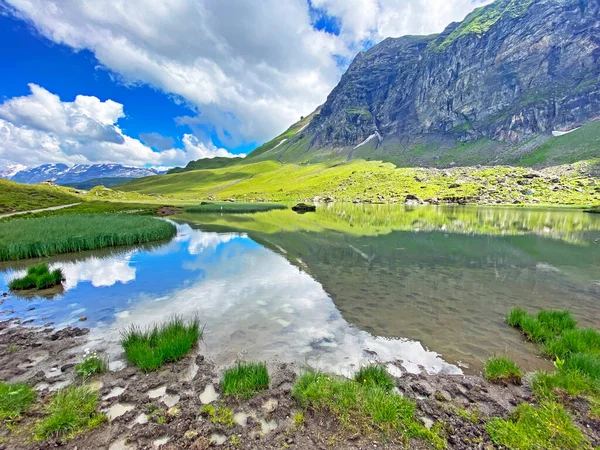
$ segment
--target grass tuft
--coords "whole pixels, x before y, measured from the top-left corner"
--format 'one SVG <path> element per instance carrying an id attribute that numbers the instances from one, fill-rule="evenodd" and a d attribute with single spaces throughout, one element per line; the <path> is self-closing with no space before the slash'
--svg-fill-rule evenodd
<path id="1" fill-rule="evenodd" d="M 0 421 L 11 420 L 17 419 L 20 415 L 30 407 L 36 397 L 36 393 L 31 387 L 26 384 L 21 383 L 15 384 L 11 384 L 0 382 Z"/>
<path id="2" fill-rule="evenodd" d="M 9 282 L 9 289 L 13 290 L 40 289 L 45 289 L 60 285 L 65 278 L 61 269 L 56 269 L 51 272 L 50 271 L 47 263 L 43 263 L 30 267 L 24 277 L 14 279 Z"/>
<path id="3" fill-rule="evenodd" d="M 151 217 L 128 214 L 66 214 L 43 217 L 19 219 L 0 222 L 0 261 L 52 256 L 57 254 L 90 250 L 123 245 L 135 245 L 172 238 L 176 232 L 176 228 L 172 223 Z"/>
<path id="4" fill-rule="evenodd" d="M 494 357 L 486 361 L 483 370 L 484 377 L 490 382 L 503 385 L 512 384 L 520 385 L 521 383 L 522 373 L 516 363 L 505 357 Z"/>
<path id="5" fill-rule="evenodd" d="M 318 411 L 326 411 L 334 415 L 340 422 L 343 427 L 357 433 L 366 433 L 377 431 L 401 440 L 406 444 L 412 438 L 426 439 L 437 448 L 446 448 L 444 440 L 432 430 L 428 430 L 415 419 L 416 407 L 415 403 L 372 382 L 359 382 L 338 377 L 329 376 L 315 371 L 307 371 L 301 375 L 294 386 L 292 394 L 302 408 L 312 408 Z"/>
<path id="6" fill-rule="evenodd" d="M 255 394 L 269 387 L 270 380 L 267 368 L 265 363 L 248 363 L 238 362 L 237 366 L 227 369 L 224 373 L 221 382 L 221 386 L 225 395 L 240 398 L 249 399 Z"/>
<path id="7" fill-rule="evenodd" d="M 591 449 L 589 444 L 581 432 L 572 422 L 570 418 L 561 405 L 553 402 L 547 402 L 538 407 L 525 403 L 520 404 L 511 414 L 507 420 L 495 418 L 487 422 L 486 429 L 493 442 L 512 450 L 529 450 L 544 449 L 548 450 Z"/>
<path id="8" fill-rule="evenodd" d="M 600 357 L 600 333 L 593 329 L 575 329 L 566 331 L 559 336 L 548 341 L 544 346 L 544 351 L 549 355 L 561 359 L 565 359 L 571 355 L 578 353 L 590 353 Z"/>
<path id="9" fill-rule="evenodd" d="M 198 317 L 186 323 L 182 318 L 174 317 L 167 322 L 144 330 L 136 326 L 132 326 L 121 334 L 121 344 L 124 348 L 126 357 L 130 363 L 135 365 L 145 372 L 154 371 L 167 362 L 177 361 L 184 357 L 202 336 L 202 331 Z"/>
<path id="10" fill-rule="evenodd" d="M 75 366 L 75 371 L 77 375 L 85 379 L 86 379 L 95 374 L 100 374 L 108 372 L 109 366 L 108 362 L 106 358 L 99 357 L 95 352 L 86 352 L 83 359 L 83 360 Z"/>
<path id="11" fill-rule="evenodd" d="M 36 440 L 45 440 L 52 437 L 60 437 L 64 439 L 70 439 L 81 432 L 96 428 L 107 420 L 106 415 L 96 412 L 99 402 L 98 393 L 85 386 L 72 386 L 58 392 L 53 396 L 46 408 L 45 413 L 46 417 L 40 420 L 35 427 L 34 431 Z"/>
<path id="12" fill-rule="evenodd" d="M 384 391 L 391 391 L 395 386 L 393 379 L 384 366 L 376 364 L 361 367 L 354 377 L 354 380 L 359 383 L 367 384 L 381 387 Z"/>
<path id="13" fill-rule="evenodd" d="M 220 424 L 230 428 L 234 425 L 235 421 L 233 411 L 225 407 L 215 407 L 211 405 L 206 405 L 201 408 L 201 413 L 205 415 L 210 419 L 213 424 Z"/>

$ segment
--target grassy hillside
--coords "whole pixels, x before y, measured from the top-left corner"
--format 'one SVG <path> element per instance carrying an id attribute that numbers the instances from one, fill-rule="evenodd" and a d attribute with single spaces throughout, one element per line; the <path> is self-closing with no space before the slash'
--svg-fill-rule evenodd
<path id="1" fill-rule="evenodd" d="M 0 178 L 0 214 L 44 208 L 82 202 L 81 197 L 77 196 L 67 188 L 56 186 L 50 186 L 41 184 L 35 185 L 29 185 L 21 184 L 6 180 Z"/>
<path id="2" fill-rule="evenodd" d="M 213 169 L 225 167 L 233 165 L 238 164 L 243 161 L 243 158 L 236 158 L 218 157 L 213 158 L 207 158 L 191 161 L 183 168 L 179 167 L 174 168 L 168 171 L 169 174 L 174 173 L 179 173 L 193 170 L 208 169 Z"/>
<path id="3" fill-rule="evenodd" d="M 600 191 L 594 179 L 577 171 L 562 167 L 546 169 L 534 178 L 525 177 L 530 169 L 498 166 L 491 168 L 485 167 L 455 168 L 443 170 L 432 169 L 396 168 L 393 164 L 357 160 L 338 164 L 282 164 L 272 161 L 264 161 L 220 169 L 194 171 L 135 180 L 119 187 L 126 191 L 134 191 L 144 194 L 168 195 L 175 199 L 186 200 L 213 198 L 223 200 L 231 198 L 239 200 L 286 201 L 309 200 L 316 196 L 330 196 L 339 201 L 403 202 L 408 195 L 413 195 L 421 199 L 472 198 L 479 203 L 531 203 L 574 205 L 590 205 L 600 203 Z M 590 164 L 579 164 L 581 172 Z"/>

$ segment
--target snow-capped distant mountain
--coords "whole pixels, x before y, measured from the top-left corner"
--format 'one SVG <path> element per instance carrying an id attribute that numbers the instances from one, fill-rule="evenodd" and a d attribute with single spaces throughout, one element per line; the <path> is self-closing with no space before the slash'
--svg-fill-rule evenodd
<path id="1" fill-rule="evenodd" d="M 70 167 L 64 164 L 46 164 L 37 167 L 21 170 L 8 177 L 2 176 L 18 183 L 34 184 L 50 180 L 57 184 L 77 183 L 100 178 L 137 178 L 165 173 L 164 171 L 160 171 L 152 168 L 145 168 L 129 167 L 118 164 L 75 165 Z"/>
<path id="2" fill-rule="evenodd" d="M 20 164 L 11 164 L 4 168 L 0 168 L 0 178 L 10 179 L 12 177 L 17 173 L 23 170 L 27 169 L 27 166 Z"/>

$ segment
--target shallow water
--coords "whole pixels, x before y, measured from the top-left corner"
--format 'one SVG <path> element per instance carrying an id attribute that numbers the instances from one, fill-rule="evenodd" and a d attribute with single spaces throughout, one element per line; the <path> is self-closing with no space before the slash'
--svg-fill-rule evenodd
<path id="1" fill-rule="evenodd" d="M 373 359 L 396 363 L 408 372 L 420 371 L 458 373 L 461 369 L 478 370 L 483 360 L 492 355 L 506 353 L 528 370 L 545 367 L 549 364 L 536 356 L 535 349 L 502 322 L 504 314 L 517 304 L 533 311 L 542 308 L 569 308 L 583 325 L 599 326 L 600 315 L 600 217 L 566 210 L 447 208 L 333 204 L 313 214 L 297 215 L 289 211 L 275 211 L 248 216 L 193 215 L 179 225 L 179 235 L 167 245 L 114 250 L 52 259 L 52 267 L 62 267 L 67 279 L 64 292 L 51 299 L 7 297 L 1 317 L 35 318 L 33 324 L 80 325 L 79 316 L 88 316 L 83 325 L 92 328 L 91 347 L 107 348 L 112 360 L 123 359 L 118 345 L 119 332 L 132 324 L 147 325 L 175 314 L 199 315 L 206 327 L 200 351 L 224 366 L 238 359 L 288 361 L 346 374 Z M 6 281 L 22 272 L 27 264 L 0 265 L 0 290 L 6 290 Z"/>

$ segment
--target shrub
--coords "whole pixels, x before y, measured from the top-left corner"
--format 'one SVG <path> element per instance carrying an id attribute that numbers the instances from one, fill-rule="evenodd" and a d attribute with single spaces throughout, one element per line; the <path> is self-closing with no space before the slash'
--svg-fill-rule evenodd
<path id="1" fill-rule="evenodd" d="M 75 371 L 77 375 L 85 379 L 95 374 L 107 373 L 109 367 L 108 362 L 105 358 L 98 357 L 96 352 L 89 352 L 89 350 L 86 350 L 82 361 L 75 366 Z"/>
<path id="2" fill-rule="evenodd" d="M 45 289 L 59 285 L 65 279 L 61 269 L 56 269 L 51 272 L 47 263 L 42 263 L 37 265 L 30 267 L 24 277 L 11 280 L 9 283 L 9 289 L 13 290 L 38 289 Z"/>
<path id="3" fill-rule="evenodd" d="M 15 384 L 11 384 L 0 382 L 0 421 L 16 419 L 31 406 L 36 397 L 36 393 L 31 387 L 26 384 L 21 383 Z"/>
<path id="4" fill-rule="evenodd" d="M 262 363 L 248 363 L 238 362 L 237 366 L 227 369 L 224 373 L 221 382 L 221 386 L 226 396 L 234 396 L 240 398 L 249 399 L 256 393 L 268 388 L 270 381 L 266 364 Z"/>
<path id="5" fill-rule="evenodd" d="M 337 377 L 330 376 L 314 371 L 308 371 L 301 375 L 294 386 L 292 394 L 302 408 L 310 407 L 316 410 L 324 410 L 334 415 L 339 420 L 343 427 L 358 433 L 374 431 L 379 431 L 389 436 L 401 439 L 406 445 L 411 438 L 427 439 L 437 448 L 445 448 L 445 442 L 434 431 L 428 430 L 415 419 L 416 407 L 415 403 L 374 383 L 362 383 Z"/>
<path id="6" fill-rule="evenodd" d="M 166 362 L 173 362 L 182 359 L 202 336 L 199 320 L 195 318 L 188 322 L 178 317 L 174 317 L 164 324 L 154 326 L 145 330 L 132 326 L 121 334 L 121 343 L 128 361 L 146 372 L 154 371 Z"/>
<path id="7" fill-rule="evenodd" d="M 127 214 L 70 214 L 33 218 L 17 219 L 0 223 L 0 261 L 41 257 L 45 257 L 57 254 L 82 251 L 124 245 L 134 245 L 171 238 L 176 234 L 176 228 L 172 223 L 152 217 Z"/>
<path id="8" fill-rule="evenodd" d="M 483 370 L 484 377 L 491 382 L 498 384 L 506 385 L 510 383 L 520 385 L 521 383 L 522 373 L 516 363 L 505 357 L 494 357 L 486 361 Z"/>
<path id="9" fill-rule="evenodd" d="M 99 401 L 97 392 L 91 390 L 85 386 L 71 386 L 55 394 L 50 401 L 45 410 L 45 417 L 36 424 L 34 432 L 36 440 L 43 440 L 53 437 L 60 437 L 64 439 L 68 439 L 72 438 L 77 434 L 83 431 L 96 428 L 107 420 L 106 416 L 96 411 Z"/>
<path id="10" fill-rule="evenodd" d="M 544 449 L 548 450 L 591 449 L 590 445 L 580 431 L 572 422 L 570 418 L 561 405 L 552 402 L 548 402 L 536 407 L 526 403 L 520 404 L 511 414 L 508 420 L 494 418 L 487 423 L 486 428 L 493 442 L 512 450 L 531 450 Z"/>
<path id="11" fill-rule="evenodd" d="M 384 366 L 375 364 L 361 367 L 354 377 L 354 380 L 359 383 L 375 385 L 380 387 L 386 391 L 391 391 L 395 386 L 393 379 Z"/>

